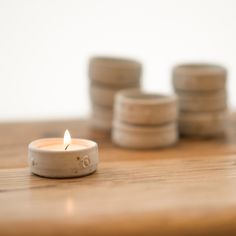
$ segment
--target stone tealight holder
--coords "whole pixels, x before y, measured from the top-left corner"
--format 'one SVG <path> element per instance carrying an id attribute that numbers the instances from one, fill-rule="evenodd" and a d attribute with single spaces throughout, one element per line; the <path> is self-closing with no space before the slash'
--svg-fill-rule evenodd
<path id="1" fill-rule="evenodd" d="M 120 89 L 119 88 L 103 86 L 95 84 L 91 84 L 90 89 L 90 97 L 92 102 L 93 100 L 93 103 L 99 106 L 102 106 L 112 108 L 114 103 L 114 99 L 116 94 Z M 139 84 L 135 85 L 135 83 L 132 88 L 139 88 Z"/>
<path id="2" fill-rule="evenodd" d="M 97 56 L 90 59 L 89 67 L 90 90 L 89 90 L 91 105 L 92 103 L 91 125 L 93 128 L 98 129 L 105 131 L 110 131 L 112 125 L 113 107 L 115 94 L 122 89 L 133 88 L 139 88 L 141 81 L 142 65 L 135 60 L 122 58 L 108 57 Z"/>
<path id="3" fill-rule="evenodd" d="M 127 90 L 123 90 L 116 95 L 114 110 L 115 115 L 115 119 L 131 124 L 136 125 L 159 125 L 176 121 L 178 117 L 177 97 L 174 95 L 168 96 L 159 94 L 145 93 L 140 90 L 136 89 L 131 89 Z"/>
<path id="4" fill-rule="evenodd" d="M 130 59 L 121 58 L 107 57 L 98 56 L 90 59 L 89 66 L 89 76 L 91 81 L 97 83 L 102 84 L 106 86 L 113 86 L 117 88 L 132 87 L 133 84 L 138 85 L 136 84 L 140 82 L 140 79 L 142 71 L 142 64 L 137 61 Z"/>
<path id="5" fill-rule="evenodd" d="M 190 92 L 176 91 L 179 97 L 179 108 L 181 111 L 196 112 L 202 112 L 206 111 L 207 112 L 225 110 L 227 107 L 227 96 L 226 89 L 223 89 L 212 92 Z"/>
<path id="6" fill-rule="evenodd" d="M 178 141 L 178 135 L 176 122 L 178 117 L 177 98 L 175 95 L 169 96 L 164 95 L 147 93 L 136 89 L 130 89 L 128 90 L 122 90 L 116 95 L 114 109 L 114 116 L 113 121 L 112 138 L 114 143 L 122 147 L 129 148 L 145 149 L 150 148 L 158 148 L 172 145 Z"/>
<path id="7" fill-rule="evenodd" d="M 216 137 L 221 136 L 225 134 L 226 126 L 226 122 L 228 117 L 228 113 L 225 109 L 225 111 L 207 112 L 182 112 L 180 117 L 179 118 L 179 129 L 182 135 L 201 137 L 205 138 Z"/>
<path id="8" fill-rule="evenodd" d="M 61 138 L 49 138 L 47 139 L 41 139 L 34 141 L 29 144 L 29 164 L 31 172 L 37 175 L 45 177 L 54 178 L 60 178 L 79 177 L 87 175 L 93 173 L 97 169 L 98 161 L 98 148 L 96 143 L 90 140 L 80 139 L 73 139 L 69 147 L 66 151 Z"/>
<path id="9" fill-rule="evenodd" d="M 178 141 L 178 136 L 177 127 L 176 123 L 168 123 L 163 125 L 155 126 L 148 126 L 131 125 L 126 123 L 120 122 L 116 120 L 113 124 L 113 128 L 112 137 L 113 141 L 119 146 L 127 148 L 138 149 L 142 149 L 157 148 L 170 146 L 174 144 Z"/>
<path id="10" fill-rule="evenodd" d="M 175 67 L 173 70 L 173 86 L 179 98 L 179 128 L 180 134 L 187 136 L 206 137 L 216 137 L 223 133 L 225 129 L 225 112 L 227 109 L 227 93 L 226 89 L 227 73 L 226 69 L 220 65 L 210 64 L 183 64 Z"/>
<path id="11" fill-rule="evenodd" d="M 221 66 L 212 64 L 181 64 L 183 65 L 176 66 L 173 70 L 173 84 L 176 90 L 191 91 L 205 91 L 218 90 L 224 88 L 226 82 L 227 72 L 225 68 Z"/>

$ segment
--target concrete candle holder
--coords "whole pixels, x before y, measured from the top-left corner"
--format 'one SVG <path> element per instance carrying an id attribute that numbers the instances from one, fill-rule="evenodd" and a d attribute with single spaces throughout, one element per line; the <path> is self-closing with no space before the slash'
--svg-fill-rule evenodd
<path id="1" fill-rule="evenodd" d="M 157 94 L 145 93 L 137 89 L 130 89 L 128 90 L 123 90 L 116 95 L 116 100 L 114 108 L 114 111 L 116 119 L 120 120 L 127 123 L 139 125 L 159 125 L 171 122 L 175 122 L 177 120 L 178 114 L 177 97 L 174 95 L 168 96 Z"/>
<path id="2" fill-rule="evenodd" d="M 127 148 L 142 149 L 156 148 L 160 148 L 170 146 L 175 144 L 178 140 L 178 136 L 177 127 L 176 123 L 172 123 L 166 124 L 159 126 L 145 126 L 131 125 L 115 120 L 113 124 L 112 140 L 119 146 Z"/>
<path id="3" fill-rule="evenodd" d="M 90 97 L 93 102 L 97 105 L 109 107 L 113 108 L 113 105 L 116 93 L 121 89 L 119 88 L 113 87 L 103 86 L 96 84 L 91 84 L 90 87 Z M 139 88 L 139 83 L 134 84 L 130 85 L 130 88 Z"/>
<path id="4" fill-rule="evenodd" d="M 173 70 L 173 84 L 175 88 L 175 89 L 179 90 L 188 91 L 205 91 L 218 90 L 224 88 L 226 82 L 227 72 L 225 68 L 221 66 L 212 64 L 181 64 L 183 65 L 176 66 Z"/>
<path id="5" fill-rule="evenodd" d="M 92 110 L 91 123 L 92 127 L 102 130 L 108 131 L 111 129 L 112 123 L 113 104 L 115 95 L 119 90 L 127 88 L 139 88 L 141 79 L 142 68 L 140 63 L 134 60 L 127 59 L 121 58 L 99 57 L 92 57 L 89 63 L 90 92 L 90 98 L 92 105 L 97 108 Z"/>
<path id="6" fill-rule="evenodd" d="M 71 145 L 66 150 L 63 144 L 63 140 L 60 138 L 51 138 L 47 139 L 40 139 L 33 142 L 29 144 L 29 163 L 31 172 L 37 175 L 45 177 L 54 178 L 58 178 L 79 177 L 87 175 L 93 173 L 97 169 L 98 161 L 98 148 L 96 143 L 92 141 L 88 140 L 80 139 L 72 139 Z"/>
<path id="7" fill-rule="evenodd" d="M 202 112 L 207 111 L 207 112 L 214 111 L 225 110 L 227 107 L 227 94 L 225 89 L 221 89 L 213 92 L 190 92 L 176 91 L 179 97 L 179 109 L 182 111 Z"/>
<path id="8" fill-rule="evenodd" d="M 227 97 L 226 88 L 227 72 L 225 68 L 221 66 L 212 64 L 181 64 L 183 65 L 176 66 L 173 71 L 173 84 L 175 91 L 178 95 L 179 99 L 179 128 L 180 134 L 188 136 L 205 137 L 215 137 L 225 132 L 225 122 L 224 115 L 227 108 Z"/>
<path id="9" fill-rule="evenodd" d="M 179 117 L 179 129 L 181 134 L 184 135 L 200 137 L 211 137 L 220 136 L 224 135 L 226 127 L 226 123 L 228 115 L 228 111 L 219 111 L 215 112 L 194 112 L 196 113 L 188 112 L 181 112 L 180 116 Z"/>
<path id="10" fill-rule="evenodd" d="M 178 138 L 177 126 L 176 122 L 178 117 L 178 110 L 177 106 L 178 102 L 177 97 L 173 95 L 169 96 L 148 93 L 135 89 L 121 90 L 116 96 L 114 108 L 115 109 L 113 121 L 112 138 L 114 143 L 122 147 L 129 148 L 145 149 L 152 148 L 159 148 L 172 145 L 177 142 Z"/>
<path id="11" fill-rule="evenodd" d="M 134 60 L 121 58 L 103 57 L 92 57 L 89 63 L 89 76 L 91 80 L 92 81 L 109 86 L 116 86 L 114 87 L 125 86 L 125 88 L 127 84 L 128 88 L 130 84 L 136 84 L 140 79 L 142 71 L 142 64 Z"/>

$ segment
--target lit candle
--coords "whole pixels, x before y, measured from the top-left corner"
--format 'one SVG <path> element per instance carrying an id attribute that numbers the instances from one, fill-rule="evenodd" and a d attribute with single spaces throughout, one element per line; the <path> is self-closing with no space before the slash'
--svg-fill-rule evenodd
<path id="1" fill-rule="evenodd" d="M 68 130 L 66 130 L 64 135 L 64 139 L 60 138 L 51 138 L 35 140 L 29 144 L 29 163 L 31 172 L 37 175 L 46 177 L 55 178 L 63 178 L 84 176 L 93 173 L 97 169 L 98 161 L 98 148 L 96 143 L 90 140 L 82 139 L 72 139 Z"/>

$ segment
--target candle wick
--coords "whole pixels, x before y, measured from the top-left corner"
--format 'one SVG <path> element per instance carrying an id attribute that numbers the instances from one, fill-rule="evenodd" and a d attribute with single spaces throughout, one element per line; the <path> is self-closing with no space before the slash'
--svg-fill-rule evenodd
<path id="1" fill-rule="evenodd" d="M 68 144 L 65 148 L 66 151 L 67 149 L 68 148 L 70 144 Z"/>

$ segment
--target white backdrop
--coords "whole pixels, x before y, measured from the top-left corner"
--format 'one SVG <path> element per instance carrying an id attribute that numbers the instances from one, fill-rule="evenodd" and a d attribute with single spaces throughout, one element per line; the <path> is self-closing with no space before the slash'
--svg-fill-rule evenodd
<path id="1" fill-rule="evenodd" d="M 93 54 L 132 57 L 142 61 L 144 65 L 143 84 L 146 89 L 162 92 L 171 92 L 170 75 L 170 70 L 175 63 L 189 61 L 209 61 L 224 64 L 229 70 L 229 80 L 228 84 L 230 105 L 236 107 L 236 13 L 235 15 L 236 1 L 231 0 L 111 0 L 12 0 L 0 0 L 0 120 L 35 119 L 76 116 L 85 116 L 89 111 L 87 68 L 87 60 Z"/>

